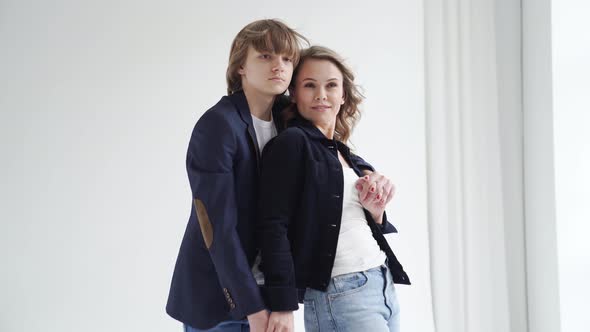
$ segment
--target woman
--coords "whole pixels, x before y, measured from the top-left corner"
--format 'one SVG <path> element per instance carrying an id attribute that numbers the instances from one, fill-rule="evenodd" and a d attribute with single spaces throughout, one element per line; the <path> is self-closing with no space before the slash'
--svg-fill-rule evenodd
<path id="1" fill-rule="evenodd" d="M 359 115 L 359 107 L 362 97 L 354 84 L 354 76 L 335 52 L 323 47 L 315 46 L 302 51 L 299 64 L 294 71 L 290 92 L 296 110 L 288 128 L 268 143 L 263 153 L 261 178 L 258 232 L 265 283 L 263 294 L 267 305 L 272 312 L 267 331 L 293 330 L 292 311 L 298 308 L 298 302 L 303 299 L 306 331 L 399 331 L 399 309 L 393 283 L 410 284 L 409 279 L 382 234 L 395 230 L 386 220 L 384 210 L 393 193 L 372 195 L 359 194 L 356 182 L 362 173 L 357 164 L 358 159 L 345 144 Z"/>

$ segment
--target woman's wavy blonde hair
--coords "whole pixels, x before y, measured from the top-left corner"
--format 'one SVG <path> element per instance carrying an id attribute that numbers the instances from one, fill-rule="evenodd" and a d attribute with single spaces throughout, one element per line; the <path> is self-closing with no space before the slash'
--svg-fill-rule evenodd
<path id="1" fill-rule="evenodd" d="M 359 86 L 355 85 L 353 72 L 340 55 L 334 51 L 326 47 L 320 46 L 312 46 L 301 51 L 299 63 L 294 70 L 293 77 L 290 86 L 291 91 L 295 90 L 296 81 L 300 70 L 305 62 L 310 59 L 325 60 L 329 61 L 335 65 L 340 71 L 343 77 L 344 103 L 341 107 L 336 119 L 334 138 L 346 144 L 351 134 L 354 127 L 360 118 L 361 113 L 359 107 L 364 98 Z M 291 118 L 296 115 L 291 113 Z M 294 114 L 294 108 L 290 111 Z"/>

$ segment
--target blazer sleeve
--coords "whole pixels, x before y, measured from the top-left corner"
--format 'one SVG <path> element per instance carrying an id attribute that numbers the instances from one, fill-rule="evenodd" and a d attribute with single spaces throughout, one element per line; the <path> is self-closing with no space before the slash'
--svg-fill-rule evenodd
<path id="1" fill-rule="evenodd" d="M 259 288 L 253 276 L 236 229 L 238 219 L 234 185 L 233 160 L 236 149 L 236 137 L 226 118 L 216 112 L 207 112 L 198 121 L 193 131 L 189 145 L 187 156 L 187 170 L 194 203 L 193 207 L 204 241 L 214 265 L 217 275 L 230 309 L 229 313 L 233 319 L 239 320 L 245 316 L 259 311 L 265 308 Z"/>
<path id="2" fill-rule="evenodd" d="M 383 234 L 393 233 L 397 233 L 398 232 L 394 225 L 390 223 L 387 217 L 387 213 L 384 211 L 382 222 L 382 224 L 378 225 L 380 229 Z"/>
<path id="3" fill-rule="evenodd" d="M 364 160 L 364 159 L 357 155 L 353 153 L 351 153 L 350 156 L 352 162 L 362 171 L 365 170 L 374 171 L 376 170 L 372 167 L 373 166 Z"/>
<path id="4" fill-rule="evenodd" d="M 302 148 L 304 141 L 303 134 L 292 131 L 283 133 L 267 144 L 263 153 L 259 205 L 259 220 L 257 228 L 257 235 L 261 250 L 263 271 L 265 276 L 265 285 L 262 289 L 265 301 L 270 311 L 289 311 L 298 309 L 298 300 L 293 259 L 291 251 L 288 230 L 300 198 L 303 167 Z"/>
<path id="5" fill-rule="evenodd" d="M 350 155 L 351 160 L 361 171 L 368 170 L 374 172 L 375 170 L 372 165 L 367 162 L 362 158 L 352 152 Z M 383 234 L 393 233 L 397 233 L 397 230 L 388 220 L 386 212 L 384 212 L 382 223 L 383 224 L 377 225 Z"/>

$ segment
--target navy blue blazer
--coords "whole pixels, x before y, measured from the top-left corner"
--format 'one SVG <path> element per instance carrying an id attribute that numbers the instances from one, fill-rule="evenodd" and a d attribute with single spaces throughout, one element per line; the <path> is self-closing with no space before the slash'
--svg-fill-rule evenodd
<path id="1" fill-rule="evenodd" d="M 313 288 L 324 292 L 330 281 L 338 241 L 342 215 L 343 199 L 343 169 L 338 157 L 338 150 L 358 176 L 362 176 L 357 160 L 362 160 L 355 156 L 346 145 L 336 140 L 326 138 L 323 133 L 307 120 L 300 118 L 292 121 L 292 125 L 268 143 L 263 151 L 260 196 L 260 214 L 257 228 L 262 255 L 261 269 L 264 273 L 266 282 L 263 291 L 267 306 L 273 311 L 296 310 L 306 288 Z M 404 284 L 410 284 L 409 278 L 382 234 L 396 231 L 384 216 L 382 225 L 378 225 L 367 210 L 364 210 L 373 237 L 386 256 L 394 282 Z"/>
<path id="2" fill-rule="evenodd" d="M 199 329 L 208 329 L 225 320 L 239 320 L 266 307 L 251 271 L 252 266 L 259 251 L 256 241 L 256 230 L 259 182 L 260 153 L 248 105 L 244 93 L 240 91 L 229 96 L 225 96 L 214 106 L 202 115 L 194 127 L 188 148 L 186 164 L 192 195 L 191 212 L 176 262 L 166 309 L 168 314 L 179 321 Z M 280 97 L 273 108 L 273 117 L 279 133 L 283 128 L 280 113 L 289 100 Z M 358 164 L 367 169 L 373 169 L 361 159 Z"/>

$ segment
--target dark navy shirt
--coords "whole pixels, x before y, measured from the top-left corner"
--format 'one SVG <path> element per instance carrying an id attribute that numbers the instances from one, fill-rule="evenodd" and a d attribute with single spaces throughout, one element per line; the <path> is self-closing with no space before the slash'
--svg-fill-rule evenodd
<path id="1" fill-rule="evenodd" d="M 343 169 L 338 157 L 338 150 L 358 176 L 362 176 L 358 161 L 363 160 L 352 154 L 349 148 L 339 141 L 326 138 L 324 134 L 307 120 L 298 117 L 292 121 L 288 128 L 268 143 L 263 152 L 261 166 L 259 217 L 257 233 L 262 255 L 262 269 L 265 275 L 265 284 L 263 294 L 267 307 L 273 311 L 296 310 L 301 299 L 300 292 L 307 287 L 325 291 L 330 279 L 336 252 L 342 215 L 343 197 Z M 388 257 L 388 263 L 395 283 L 410 284 L 410 280 L 382 234 L 396 231 L 384 215 L 382 226 L 376 223 L 366 209 L 365 214 L 375 240 Z"/>

